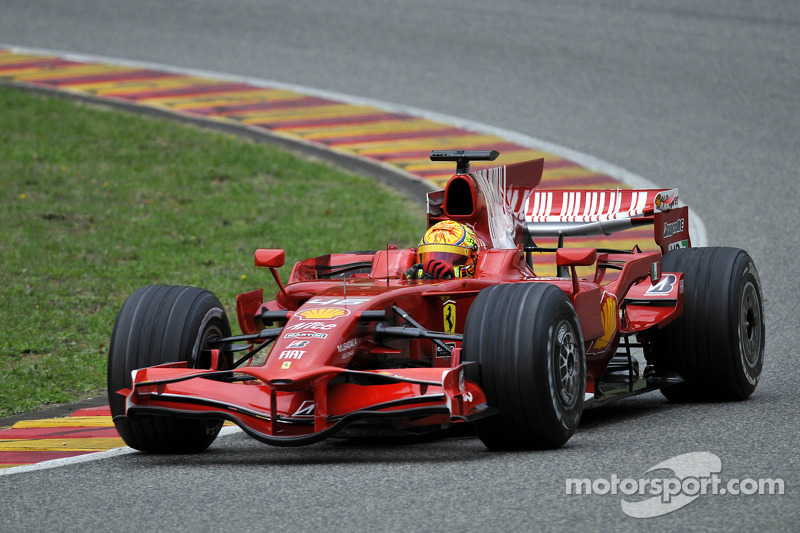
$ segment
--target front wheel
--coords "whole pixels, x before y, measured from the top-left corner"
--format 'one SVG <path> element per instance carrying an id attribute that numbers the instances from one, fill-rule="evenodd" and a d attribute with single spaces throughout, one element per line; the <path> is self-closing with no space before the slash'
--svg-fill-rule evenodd
<path id="1" fill-rule="evenodd" d="M 562 446 L 576 431 L 583 409 L 586 380 L 586 365 L 581 331 L 576 313 L 566 294 L 554 285 L 540 283 L 494 285 L 479 293 L 468 314 L 462 348 L 462 359 L 479 363 L 468 367 L 467 377 L 480 385 L 486 395 L 488 404 L 499 409 L 498 414 L 475 422 L 476 432 L 484 444 L 491 450 L 523 450 L 556 448 Z"/>
<path id="2" fill-rule="evenodd" d="M 107 380 L 109 402 L 112 416 L 118 432 L 128 446 L 141 451 L 156 453 L 192 453 L 205 450 L 215 439 L 222 426 L 222 420 L 205 420 L 166 416 L 142 415 L 127 417 L 125 410 L 126 397 L 117 391 L 131 388 L 131 371 L 170 362 L 187 361 L 192 368 L 210 368 L 210 354 L 205 343 L 209 338 L 231 336 L 229 321 L 222 305 L 213 293 L 199 288 L 170 286 L 147 286 L 136 290 L 124 303 L 118 315 L 110 341 Z"/>

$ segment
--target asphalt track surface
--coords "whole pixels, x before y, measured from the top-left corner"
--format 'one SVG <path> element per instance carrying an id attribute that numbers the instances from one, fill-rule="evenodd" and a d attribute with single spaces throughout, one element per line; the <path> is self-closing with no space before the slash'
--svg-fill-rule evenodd
<path id="1" fill-rule="evenodd" d="M 0 476 L 0 529 L 5 531 L 68 530 L 238 530 L 564 530 L 795 530 L 800 520 L 797 487 L 800 471 L 797 448 L 795 332 L 799 272 L 797 220 L 800 123 L 800 6 L 793 2 L 634 2 L 374 2 L 288 3 L 189 1 L 161 2 L 36 2 L 0 0 L 0 43 L 101 55 L 258 77 L 422 108 L 519 132 L 599 157 L 662 185 L 680 187 L 682 199 L 703 216 L 710 244 L 748 249 L 759 267 L 766 301 L 767 355 L 762 381 L 750 401 L 733 404 L 669 405 L 656 393 L 586 413 L 578 434 L 560 451 L 517 454 L 489 454 L 476 439 L 461 437 L 416 444 L 329 442 L 298 449 L 270 448 L 237 434 L 220 438 L 205 455 L 163 458 L 131 453 L 59 468 Z M 705 495 L 671 514 L 646 520 L 629 518 L 621 510 L 622 495 L 565 495 L 566 478 L 639 478 L 658 463 L 684 453 L 710 451 L 722 459 L 722 478 L 784 478 L 786 495 Z"/>

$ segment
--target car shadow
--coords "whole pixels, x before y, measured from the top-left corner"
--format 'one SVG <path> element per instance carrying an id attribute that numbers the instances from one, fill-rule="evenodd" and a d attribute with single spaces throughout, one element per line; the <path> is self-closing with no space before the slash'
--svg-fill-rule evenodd
<path id="1" fill-rule="evenodd" d="M 551 450 L 538 450 L 518 452 L 490 452 L 477 437 L 469 424 L 458 425 L 446 431 L 417 436 L 397 437 L 347 437 L 335 436 L 318 443 L 305 446 L 277 447 L 260 443 L 241 432 L 232 433 L 218 438 L 206 452 L 187 455 L 167 455 L 132 453 L 115 459 L 133 466 L 170 466 L 174 465 L 250 467 L 285 466 L 383 464 L 387 465 L 406 464 L 460 464 L 476 462 L 503 467 L 512 458 L 526 455 L 535 456 L 537 460 L 562 462 L 577 454 L 589 452 L 607 439 L 608 432 L 619 434 L 621 428 L 632 433 L 639 431 L 637 424 L 649 424 L 661 418 L 673 418 L 685 410 L 688 416 L 726 405 L 718 403 L 708 404 L 670 403 L 658 393 L 624 399 L 604 406 L 585 410 L 576 435 L 562 448 Z M 763 394 L 746 402 L 752 407 L 770 403 L 769 395 Z"/>
<path id="2" fill-rule="evenodd" d="M 602 406 L 584 410 L 579 427 L 579 431 L 605 427 L 621 423 L 628 423 L 636 419 L 651 416 L 660 415 L 681 407 L 682 404 L 669 402 L 659 394 L 643 398 L 632 398 L 622 399 Z"/>

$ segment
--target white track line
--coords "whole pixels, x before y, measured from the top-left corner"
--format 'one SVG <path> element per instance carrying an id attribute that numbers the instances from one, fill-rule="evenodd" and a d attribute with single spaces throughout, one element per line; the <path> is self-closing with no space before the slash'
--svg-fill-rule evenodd
<path id="1" fill-rule="evenodd" d="M 105 451 L 90 453 L 72 457 L 52 460 L 21 466 L 4 468 L 0 469 L 0 476 L 38 471 L 67 466 L 115 457 L 138 453 L 137 451 L 129 447 L 122 447 Z M 242 432 L 237 426 L 224 426 L 217 437 Z"/>

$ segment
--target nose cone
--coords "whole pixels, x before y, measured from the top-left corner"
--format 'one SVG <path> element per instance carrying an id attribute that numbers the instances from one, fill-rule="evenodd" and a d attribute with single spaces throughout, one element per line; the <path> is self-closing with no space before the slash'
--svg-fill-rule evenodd
<path id="1" fill-rule="evenodd" d="M 358 310 L 368 307 L 369 298 L 332 298 L 318 297 L 311 299 L 295 312 L 284 327 L 280 336 L 275 342 L 266 364 L 268 369 L 274 374 L 274 379 L 290 379 L 295 372 L 304 373 L 319 366 L 346 366 L 347 359 L 339 357 L 339 346 L 347 345 L 357 325 Z"/>

